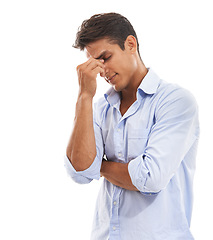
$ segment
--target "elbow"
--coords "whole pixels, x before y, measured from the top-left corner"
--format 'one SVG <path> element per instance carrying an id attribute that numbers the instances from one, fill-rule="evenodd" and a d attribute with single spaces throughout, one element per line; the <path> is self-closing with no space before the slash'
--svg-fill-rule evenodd
<path id="1" fill-rule="evenodd" d="M 154 164 L 148 164 L 152 161 L 145 161 L 144 159 L 142 162 L 140 157 L 135 160 L 130 162 L 129 165 L 129 170 L 130 176 L 132 180 L 133 185 L 141 192 L 145 194 L 154 194 L 158 193 L 167 187 L 168 184 L 170 180 L 173 176 L 173 173 L 169 172 L 165 173 L 165 170 L 162 170 L 162 167 L 158 165 Z"/>
<path id="2" fill-rule="evenodd" d="M 67 148 L 66 153 L 67 158 L 75 170 L 76 171 L 80 171 L 77 166 L 73 160 L 73 155 L 71 150 Z"/>
<path id="3" fill-rule="evenodd" d="M 69 176 L 75 183 L 82 184 L 86 184 L 90 183 L 93 179 L 83 175 L 81 172 L 77 172 L 73 166 L 70 162 L 69 158 L 67 157 L 69 156 L 65 156 L 64 159 L 64 166 L 66 170 L 67 174 L 67 176 Z"/>
<path id="4" fill-rule="evenodd" d="M 137 189 L 141 192 L 145 194 L 156 194 L 160 192 L 164 189 L 165 189 L 168 183 L 164 178 L 163 180 L 160 176 L 154 177 L 149 174 L 151 173 L 148 173 L 145 179 L 141 180 L 141 178 L 138 178 L 135 185 Z"/>
<path id="5" fill-rule="evenodd" d="M 147 187 L 145 189 L 145 193 L 156 193 L 154 194 L 161 192 L 165 187 L 162 185 L 158 183 L 153 183 L 151 184 Z"/>
<path id="6" fill-rule="evenodd" d="M 84 171 L 90 167 L 94 161 L 96 155 L 91 154 L 91 155 L 84 154 L 78 151 L 72 151 L 68 148 L 67 147 L 66 153 L 67 157 L 72 165 L 76 171 Z"/>
<path id="7" fill-rule="evenodd" d="M 69 146 L 69 144 L 66 149 L 66 155 L 70 163 L 73 165 L 73 151 Z"/>
<path id="8" fill-rule="evenodd" d="M 74 176 L 72 177 L 71 177 L 74 182 L 80 184 L 87 184 L 91 182 L 93 180 L 82 176 Z"/>
<path id="9" fill-rule="evenodd" d="M 66 155 L 70 162 L 71 162 L 71 155 L 72 155 L 70 150 L 67 146 L 66 153 Z"/>
<path id="10" fill-rule="evenodd" d="M 160 175 L 156 177 L 148 177 L 147 182 L 146 180 L 146 185 L 144 187 L 145 193 L 153 193 L 155 194 L 160 192 L 166 188 L 168 184 L 168 180 L 167 182 L 164 178 L 163 180 Z"/>

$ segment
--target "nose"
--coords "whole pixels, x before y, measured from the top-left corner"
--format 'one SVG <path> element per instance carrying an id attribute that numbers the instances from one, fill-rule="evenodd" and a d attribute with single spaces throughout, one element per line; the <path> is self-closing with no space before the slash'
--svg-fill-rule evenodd
<path id="1" fill-rule="evenodd" d="M 102 77 L 107 78 L 108 76 L 109 71 L 106 63 L 104 61 L 104 72 L 99 75 Z"/>

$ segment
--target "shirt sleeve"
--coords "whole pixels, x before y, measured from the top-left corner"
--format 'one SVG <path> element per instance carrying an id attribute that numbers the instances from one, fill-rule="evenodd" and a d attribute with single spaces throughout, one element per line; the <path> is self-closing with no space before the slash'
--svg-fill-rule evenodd
<path id="1" fill-rule="evenodd" d="M 97 153 L 95 158 L 93 162 L 90 166 L 90 167 L 83 171 L 76 171 L 75 168 L 74 168 L 66 155 L 64 157 L 64 165 L 67 171 L 67 174 L 76 182 L 82 184 L 90 183 L 93 179 L 99 180 L 100 176 L 100 170 L 102 162 L 103 154 L 103 141 L 101 129 L 100 125 L 98 124 L 96 115 L 97 115 L 96 111 L 94 111 L 93 118 L 93 123 L 95 136 L 96 146 L 96 151 Z"/>
<path id="2" fill-rule="evenodd" d="M 194 97 L 187 91 L 183 89 L 177 89 L 168 94 L 161 100 L 156 108 L 155 117 L 155 123 L 152 127 L 148 139 L 147 145 L 145 148 L 144 153 L 131 161 L 128 166 L 128 170 L 133 184 L 137 189 L 143 193 L 155 193 L 159 192 L 166 187 L 169 182 L 176 172 L 185 156 L 195 142 L 199 135 L 198 108 Z"/>

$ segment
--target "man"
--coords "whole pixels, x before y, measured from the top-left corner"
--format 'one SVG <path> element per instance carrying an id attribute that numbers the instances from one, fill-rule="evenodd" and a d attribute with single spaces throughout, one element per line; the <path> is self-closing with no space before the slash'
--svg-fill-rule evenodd
<path id="1" fill-rule="evenodd" d="M 192 190 L 196 151 L 199 134 L 198 111 L 195 100 L 189 92 L 176 85 L 167 83 L 159 78 L 152 69 L 147 69 L 140 56 L 137 36 L 132 26 L 126 18 L 116 13 L 110 13 L 96 15 L 83 22 L 77 34 L 75 47 L 85 50 L 89 60 L 77 67 L 79 86 L 79 93 L 76 106 L 76 112 L 73 130 L 66 150 L 65 164 L 68 172 L 74 181 L 81 183 L 89 183 L 94 179 L 98 179 L 102 176 L 104 180 L 98 196 L 91 238 L 93 240 L 155 240 L 188 240 L 194 238 L 189 230 L 192 210 Z M 103 97 L 93 106 L 93 98 L 96 92 L 96 79 L 98 73 L 112 86 Z"/>

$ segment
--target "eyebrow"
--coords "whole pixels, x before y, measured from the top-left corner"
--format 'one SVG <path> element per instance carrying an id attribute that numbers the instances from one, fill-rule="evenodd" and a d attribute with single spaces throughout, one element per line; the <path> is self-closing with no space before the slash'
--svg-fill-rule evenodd
<path id="1" fill-rule="evenodd" d="M 96 59 L 101 59 L 108 53 L 110 52 L 107 50 L 106 50 L 102 52 L 99 57 L 95 58 Z"/>

